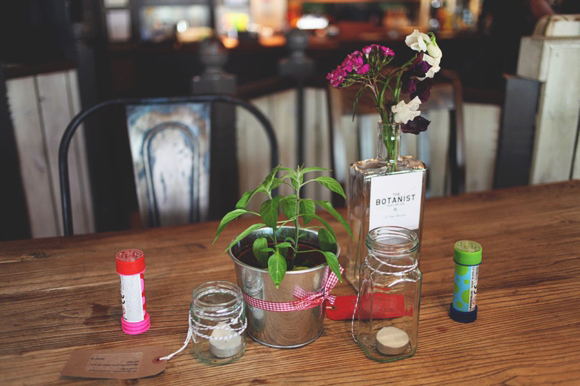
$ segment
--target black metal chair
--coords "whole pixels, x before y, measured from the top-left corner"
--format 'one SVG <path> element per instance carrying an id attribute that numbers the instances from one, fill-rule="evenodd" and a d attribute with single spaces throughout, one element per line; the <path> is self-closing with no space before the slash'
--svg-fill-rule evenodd
<path id="1" fill-rule="evenodd" d="M 73 234 L 73 224 L 68 159 L 68 151 L 73 135 L 86 118 L 107 107 L 122 105 L 126 106 L 141 105 L 164 105 L 197 103 L 201 104 L 206 103 L 212 106 L 214 102 L 227 103 L 241 107 L 248 111 L 259 121 L 267 136 L 270 146 L 270 164 L 273 169 L 279 162 L 278 146 L 274 131 L 268 119 L 253 105 L 235 97 L 224 95 L 199 95 L 169 98 L 129 98 L 108 100 L 86 109 L 76 115 L 66 128 L 61 140 L 58 159 L 64 233 L 67 237 Z M 153 214 L 149 221 L 148 226 L 159 226 L 159 214 L 155 198 L 147 202 L 149 212 Z M 155 127 L 152 132 L 159 132 L 159 127 Z M 174 122 L 173 127 L 180 125 Z M 192 217 L 194 221 L 200 219 Z M 147 135 L 149 140 L 151 136 Z"/>

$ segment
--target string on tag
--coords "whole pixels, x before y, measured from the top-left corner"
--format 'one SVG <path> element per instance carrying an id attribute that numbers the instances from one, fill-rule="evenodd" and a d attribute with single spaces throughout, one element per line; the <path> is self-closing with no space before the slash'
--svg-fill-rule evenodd
<path id="1" fill-rule="evenodd" d="M 211 326 L 202 324 L 198 322 L 192 317 L 191 312 L 189 313 L 188 324 L 188 331 L 182 347 L 176 351 L 166 356 L 159 358 L 160 362 L 162 360 L 168 361 L 181 352 L 186 348 L 192 339 L 197 344 L 197 340 L 196 336 L 204 339 L 219 340 L 225 340 L 230 339 L 242 334 L 247 327 L 247 320 L 243 314 L 244 310 L 242 306 L 228 312 L 223 313 L 221 316 L 236 315 L 231 317 L 228 323 L 226 324 Z M 213 331 L 222 329 L 231 331 L 230 334 L 223 336 L 212 336 L 205 334 L 199 331 L 204 329 Z M 243 318 L 243 323 L 237 328 L 232 326 L 238 325 L 241 318 Z"/>
<path id="2" fill-rule="evenodd" d="M 195 337 L 193 337 L 193 333 L 192 322 L 191 314 L 189 314 L 188 323 L 189 326 L 186 338 L 182 347 L 173 353 L 170 354 L 164 357 L 160 357 L 159 360 L 161 361 L 163 360 L 168 361 L 181 352 L 187 347 L 191 339 L 193 338 L 195 343 Z"/>

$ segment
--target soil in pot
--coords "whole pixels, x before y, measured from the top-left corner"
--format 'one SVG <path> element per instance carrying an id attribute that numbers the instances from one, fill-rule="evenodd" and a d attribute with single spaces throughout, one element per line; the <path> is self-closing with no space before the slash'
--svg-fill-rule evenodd
<path id="1" fill-rule="evenodd" d="M 308 268 L 312 268 L 327 262 L 323 254 L 318 251 L 314 247 L 307 244 L 299 244 L 299 252 L 294 261 L 294 267 L 291 266 L 291 258 L 293 253 L 292 249 L 288 248 L 286 258 L 288 265 L 288 270 L 291 270 L 295 267 Z M 251 248 L 241 253 L 238 259 L 243 263 L 258 268 L 262 268 L 258 262 Z M 273 247 L 273 243 L 268 246 Z"/>

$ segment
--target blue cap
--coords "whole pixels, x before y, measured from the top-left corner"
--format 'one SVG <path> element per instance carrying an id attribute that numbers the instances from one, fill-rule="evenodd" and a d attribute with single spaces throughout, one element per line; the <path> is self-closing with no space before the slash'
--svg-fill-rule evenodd
<path id="1" fill-rule="evenodd" d="M 476 306 L 474 310 L 469 312 L 465 312 L 461 311 L 458 310 L 453 307 L 453 303 L 450 306 L 449 316 L 455 321 L 463 323 L 470 323 L 474 322 L 477 318 L 477 313 L 478 307 Z"/>

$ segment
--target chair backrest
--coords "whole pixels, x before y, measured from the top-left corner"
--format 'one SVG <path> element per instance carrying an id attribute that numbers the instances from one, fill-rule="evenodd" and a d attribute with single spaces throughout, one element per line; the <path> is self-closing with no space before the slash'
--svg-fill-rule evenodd
<path id="1" fill-rule="evenodd" d="M 278 165 L 278 146 L 272 126 L 266 117 L 253 105 L 237 98 L 225 95 L 198 95 L 172 98 L 128 99 L 116 99 L 103 102 L 80 112 L 68 125 L 62 137 L 59 150 L 59 172 L 64 232 L 67 236 L 73 234 L 72 213 L 68 166 L 68 149 L 73 136 L 78 127 L 88 116 L 109 106 L 124 105 L 127 109 L 128 124 L 140 210 L 145 224 L 150 226 L 169 225 L 179 223 L 201 221 L 205 218 L 208 201 L 208 190 L 210 110 L 213 102 L 224 102 L 242 107 L 256 117 L 265 131 L 270 145 L 270 164 L 272 168 Z M 167 162 L 172 157 L 176 157 L 178 162 Z"/>
<path id="2" fill-rule="evenodd" d="M 188 104 L 174 104 L 132 105 L 126 106 L 127 120 L 137 195 L 142 225 L 149 227 L 173 225 L 203 221 L 207 220 L 209 205 L 210 151 L 210 103 L 190 103 Z"/>
<path id="3" fill-rule="evenodd" d="M 447 78 L 447 82 L 436 82 L 431 90 L 431 96 L 428 102 L 422 104 L 421 109 L 432 121 L 432 126 L 425 136 L 423 132 L 419 137 L 430 136 L 429 140 L 423 140 L 411 135 L 403 135 L 402 143 L 403 153 L 418 155 L 430 168 L 428 189 L 432 188 L 434 194 L 457 194 L 465 191 L 465 173 L 463 109 L 461 82 L 457 74 L 451 71 L 440 70 L 441 77 Z M 333 150 L 332 168 L 336 178 L 345 188 L 348 182 L 348 165 L 357 160 L 375 156 L 377 138 L 376 127 L 379 116 L 371 97 L 363 92 L 357 107 L 357 122 L 352 121 L 354 99 L 358 89 L 354 87 L 339 89 L 328 86 L 328 112 L 332 134 L 331 138 Z M 429 131 L 437 131 L 437 135 L 429 133 Z M 440 126 L 439 122 L 446 123 Z M 435 182 L 432 177 L 438 178 Z"/>

